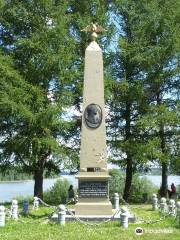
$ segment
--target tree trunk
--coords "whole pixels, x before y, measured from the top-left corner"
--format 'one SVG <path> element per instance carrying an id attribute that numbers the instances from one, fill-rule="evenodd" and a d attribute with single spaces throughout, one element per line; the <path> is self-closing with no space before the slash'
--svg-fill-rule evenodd
<path id="1" fill-rule="evenodd" d="M 132 165 L 132 161 L 129 157 L 127 160 L 126 173 L 125 185 L 123 197 L 125 201 L 128 201 L 129 196 L 130 196 L 131 187 L 132 183 L 133 172 Z"/>
<path id="2" fill-rule="evenodd" d="M 129 195 L 130 197 L 130 193 L 132 182 L 133 173 L 132 162 L 132 157 L 129 153 L 129 151 L 127 148 L 126 153 L 127 157 L 126 173 L 125 187 L 124 190 L 123 197 L 125 201 L 128 201 Z M 131 114 L 130 116 L 131 110 L 131 105 L 128 101 L 126 104 L 126 112 L 125 116 L 126 122 L 125 131 L 126 137 L 126 141 L 130 141 L 129 140 L 131 136 Z"/>
<path id="3" fill-rule="evenodd" d="M 168 163 L 163 161 L 162 164 L 162 184 L 160 193 L 161 197 L 167 197 L 168 187 Z M 160 127 L 160 131 L 159 133 L 161 141 L 161 150 L 164 155 L 165 153 L 165 140 L 164 127 L 162 124 Z"/>
<path id="4" fill-rule="evenodd" d="M 161 197 L 167 197 L 168 189 L 168 182 L 167 184 L 168 178 L 168 163 L 164 161 L 163 160 L 161 164 L 162 166 L 162 183 L 161 187 L 160 192 Z M 166 151 L 166 149 L 165 137 L 164 126 L 162 122 L 161 123 L 160 121 L 160 126 L 159 135 L 161 143 L 161 150 L 164 155 Z M 157 104 L 160 106 L 162 104 L 162 100 L 160 96 L 160 90 L 158 90 L 157 99 Z"/>
<path id="5" fill-rule="evenodd" d="M 163 162 L 162 165 L 162 184 L 160 193 L 161 197 L 167 197 L 168 185 L 167 178 L 168 180 L 168 167 L 166 162 Z"/>
<path id="6" fill-rule="evenodd" d="M 40 169 L 39 167 L 35 172 L 34 177 L 35 184 L 34 185 L 34 196 L 36 196 L 42 199 L 43 199 L 43 168 Z"/>
<path id="7" fill-rule="evenodd" d="M 41 157 L 37 163 L 36 166 L 34 173 L 34 182 L 35 180 L 34 189 L 34 196 L 36 196 L 42 199 L 43 199 L 43 179 L 44 167 L 47 159 L 50 154 L 50 150 L 49 150 L 46 152 L 41 154 Z"/>

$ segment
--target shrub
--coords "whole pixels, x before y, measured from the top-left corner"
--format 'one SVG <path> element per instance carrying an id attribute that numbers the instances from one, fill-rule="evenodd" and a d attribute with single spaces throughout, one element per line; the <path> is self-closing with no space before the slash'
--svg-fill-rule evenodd
<path id="1" fill-rule="evenodd" d="M 177 199 L 180 199 L 180 185 L 177 185 L 176 188 L 177 195 Z"/>
<path id="2" fill-rule="evenodd" d="M 110 199 L 114 199 L 113 198 L 114 193 L 118 193 L 122 198 L 124 188 L 125 176 L 120 170 L 116 169 L 111 169 L 109 172 L 109 173 L 111 177 L 109 181 L 109 193 Z"/>
<path id="3" fill-rule="evenodd" d="M 145 177 L 141 177 L 137 174 L 136 173 L 133 177 L 132 185 L 129 200 L 129 202 L 138 203 L 142 203 L 150 200 L 152 196 L 152 194 L 158 192 L 158 188 L 149 180 Z M 111 169 L 109 173 L 111 177 L 109 181 L 109 192 L 110 198 L 112 201 L 114 193 L 117 193 L 121 196 L 119 197 L 122 198 L 125 184 L 125 174 L 121 171 L 117 169 Z"/>
<path id="4" fill-rule="evenodd" d="M 33 203 L 33 196 L 31 195 L 29 195 L 25 197 L 20 195 L 21 196 L 17 196 L 12 199 L 15 199 L 19 202 L 17 203 L 22 205 L 24 201 L 24 200 L 28 200 L 30 202 L 28 203 Z M 11 201 L 12 203 L 12 200 Z"/>
<path id="5" fill-rule="evenodd" d="M 150 180 L 145 177 L 141 177 L 137 174 L 136 173 L 133 177 L 132 187 L 131 188 L 131 192 L 129 200 L 131 202 L 138 203 L 142 203 L 148 201 L 150 201 L 153 193 L 157 193 L 158 191 L 158 187 L 155 186 Z"/>
<path id="6" fill-rule="evenodd" d="M 68 189 L 70 185 L 70 183 L 65 179 L 61 179 L 60 177 L 50 189 L 44 192 L 44 201 L 50 204 L 58 205 L 59 204 L 64 203 L 62 204 L 66 203 L 66 202 L 68 195 Z"/>

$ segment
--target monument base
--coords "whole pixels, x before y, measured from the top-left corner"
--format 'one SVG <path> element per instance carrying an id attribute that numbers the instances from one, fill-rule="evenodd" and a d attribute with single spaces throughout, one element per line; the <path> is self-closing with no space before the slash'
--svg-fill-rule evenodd
<path id="1" fill-rule="evenodd" d="M 69 209 L 71 213 L 71 214 L 67 211 L 65 218 L 67 222 L 72 221 L 77 221 L 76 217 L 82 221 L 91 222 L 99 222 L 106 221 L 110 219 L 112 220 L 110 221 L 120 221 L 120 212 L 117 212 L 117 214 L 115 214 L 117 210 L 113 209 L 112 208 L 112 213 L 109 215 L 83 215 L 75 215 L 75 210 L 73 209 Z M 136 217 L 132 214 L 131 213 L 128 217 L 128 222 L 135 223 L 136 221 Z M 50 219 L 54 221 L 58 221 L 58 214 L 56 213 L 54 213 L 53 216 L 50 217 Z"/>
<path id="2" fill-rule="evenodd" d="M 103 201 L 99 201 L 99 199 L 93 199 L 93 203 L 91 199 L 88 199 L 88 200 L 81 202 L 81 199 L 75 206 L 75 215 L 112 215 L 112 206 L 111 202 L 107 200 Z M 94 202 L 95 201 L 97 202 Z"/>
<path id="3" fill-rule="evenodd" d="M 97 215 L 99 216 L 112 215 L 112 205 L 110 201 L 109 200 L 108 194 L 109 190 L 108 183 L 109 176 L 107 172 L 80 172 L 78 176 L 75 178 L 78 178 L 78 193 L 79 199 L 78 197 L 78 202 L 75 206 L 75 215 L 82 215 L 80 216 L 89 215 Z"/>

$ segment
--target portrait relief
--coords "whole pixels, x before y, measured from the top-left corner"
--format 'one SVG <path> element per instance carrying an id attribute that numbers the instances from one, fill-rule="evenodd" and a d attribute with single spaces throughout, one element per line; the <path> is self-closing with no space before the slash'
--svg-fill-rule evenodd
<path id="1" fill-rule="evenodd" d="M 96 104 L 91 104 L 87 106 L 84 113 L 84 118 L 86 125 L 90 128 L 97 128 L 101 125 L 102 119 L 102 110 L 100 106 Z"/>

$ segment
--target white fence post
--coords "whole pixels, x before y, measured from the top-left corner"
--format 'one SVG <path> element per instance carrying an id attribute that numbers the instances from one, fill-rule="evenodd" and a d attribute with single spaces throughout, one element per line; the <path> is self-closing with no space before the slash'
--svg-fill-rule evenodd
<path id="1" fill-rule="evenodd" d="M 115 210 L 119 210 L 119 195 L 120 194 L 116 193 L 114 195 L 114 206 Z"/>
<path id="2" fill-rule="evenodd" d="M 12 200 L 11 211 L 11 215 L 12 219 L 17 220 L 18 218 L 18 201 L 16 200 Z"/>
<path id="3" fill-rule="evenodd" d="M 28 215 L 29 213 L 29 201 L 28 200 L 24 200 L 23 203 L 23 214 Z"/>
<path id="4" fill-rule="evenodd" d="M 36 210 L 39 208 L 39 198 L 35 196 L 34 199 L 33 205 L 33 209 Z"/>
<path id="5" fill-rule="evenodd" d="M 160 201 L 160 211 L 163 213 L 167 212 L 167 207 L 166 198 L 162 197 Z"/>
<path id="6" fill-rule="evenodd" d="M 157 194 L 154 193 L 152 196 L 152 210 L 154 211 L 158 209 L 158 201 Z"/>
<path id="7" fill-rule="evenodd" d="M 121 208 L 121 212 L 120 217 L 121 226 L 124 228 L 128 228 L 128 220 L 129 212 L 127 208 L 127 206 L 126 208 L 125 206 Z"/>
<path id="8" fill-rule="evenodd" d="M 0 208 L 0 227 L 4 227 L 5 225 L 5 207 L 1 205 Z"/>
<path id="9" fill-rule="evenodd" d="M 175 216 L 176 209 L 175 200 L 171 199 L 170 198 L 169 204 L 168 208 L 169 206 L 169 213 L 171 216 Z"/>
<path id="10" fill-rule="evenodd" d="M 58 221 L 61 225 L 65 225 L 66 210 L 66 207 L 65 206 L 61 204 L 62 205 L 59 205 L 58 220 Z"/>

